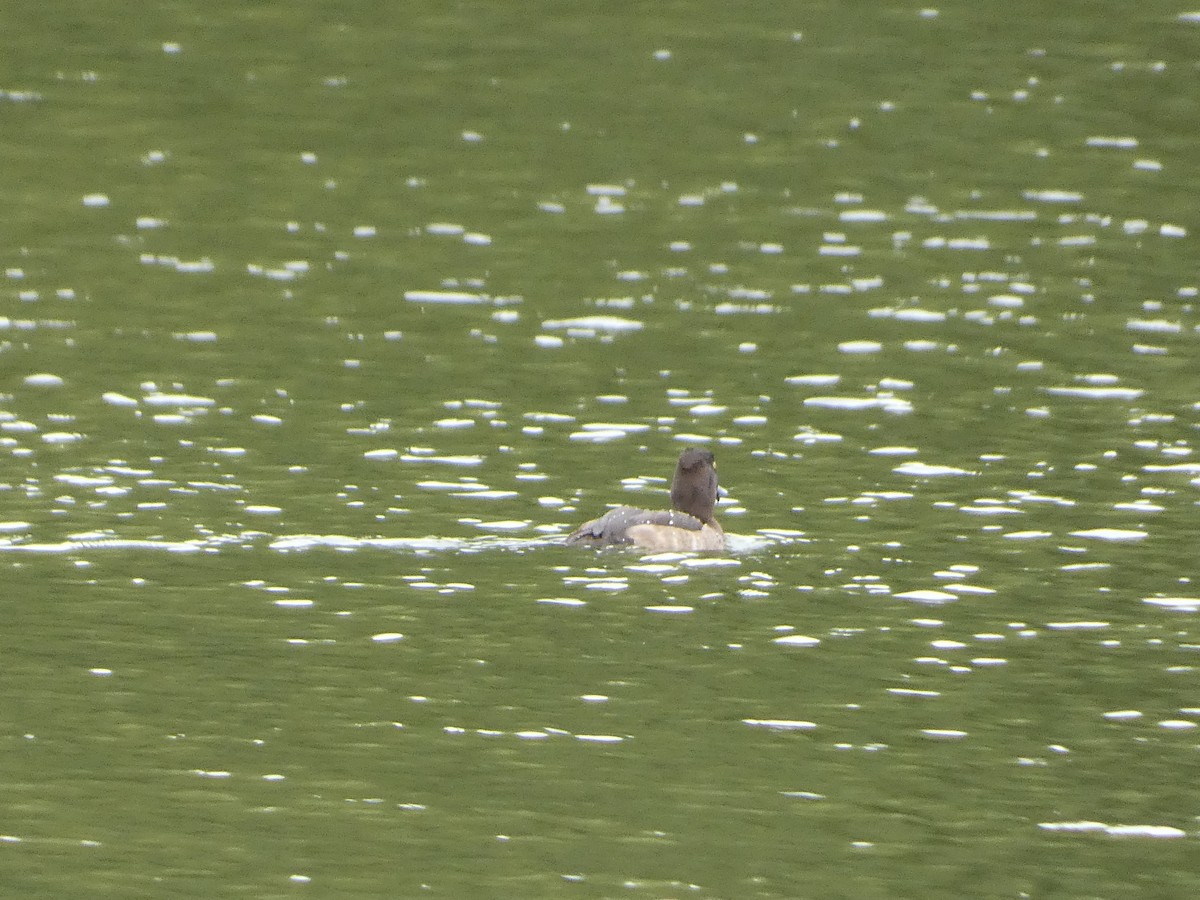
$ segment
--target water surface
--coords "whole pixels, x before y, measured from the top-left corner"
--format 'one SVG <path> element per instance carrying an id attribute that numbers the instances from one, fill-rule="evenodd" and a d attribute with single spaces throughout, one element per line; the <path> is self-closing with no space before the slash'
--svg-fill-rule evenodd
<path id="1" fill-rule="evenodd" d="M 1190 564 L 1198 499 L 1193 91 L 1194 14 L 1147 5 L 1112 16 L 1090 4 L 865 8 L 678 6 L 616 11 L 462 3 L 448 10 L 169 5 L 133 18 L 104 4 L 29 14 L 0 73 L 6 242 L 0 313 L 0 609 L 5 627 L 3 872 L 20 895 L 479 896 L 913 897 L 1194 895 L 1197 817 L 1180 788 L 1196 764 L 1198 594 Z M 580 552 L 559 544 L 570 528 L 615 503 L 661 505 L 678 451 L 707 444 L 719 458 L 730 552 L 707 556 Z"/>

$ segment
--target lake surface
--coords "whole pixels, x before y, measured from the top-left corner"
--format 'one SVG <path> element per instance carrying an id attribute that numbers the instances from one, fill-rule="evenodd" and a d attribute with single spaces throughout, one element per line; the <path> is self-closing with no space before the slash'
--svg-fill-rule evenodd
<path id="1" fill-rule="evenodd" d="M 5 210 L 0 328 L 0 662 L 3 666 L 0 885 L 14 897 L 1192 897 L 1200 893 L 1200 814 L 1190 788 L 1200 773 L 1200 588 L 1195 558 L 1200 497 L 1195 59 L 1200 13 L 1159 4 L 652 4 L 167 4 L 138 12 L 102 2 L 0 13 L 13 44 L 0 66 L 0 198 Z M 618 502 L 663 507 L 675 457 L 693 443 L 717 454 L 730 552 L 714 555 L 582 551 L 560 545 L 569 529 Z"/>

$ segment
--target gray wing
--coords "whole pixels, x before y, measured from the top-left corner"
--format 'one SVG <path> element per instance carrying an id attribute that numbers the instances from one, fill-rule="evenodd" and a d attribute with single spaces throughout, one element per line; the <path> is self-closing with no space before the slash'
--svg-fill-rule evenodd
<path id="1" fill-rule="evenodd" d="M 630 507 L 617 507 L 599 518 L 586 523 L 565 538 L 568 544 L 586 543 L 609 544 L 631 543 L 627 533 L 629 528 L 635 525 L 647 524 L 676 527 L 691 531 L 700 531 L 704 523 L 688 514 L 673 510 L 648 510 Z"/>

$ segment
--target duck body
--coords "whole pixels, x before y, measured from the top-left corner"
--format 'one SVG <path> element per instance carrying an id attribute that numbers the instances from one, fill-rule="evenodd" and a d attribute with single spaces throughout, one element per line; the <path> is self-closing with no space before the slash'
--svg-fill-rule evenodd
<path id="1" fill-rule="evenodd" d="M 617 507 L 598 518 L 585 523 L 569 535 L 565 541 L 568 545 L 605 546 L 633 545 L 650 550 L 724 550 L 726 545 L 724 532 L 714 517 L 718 488 L 714 457 L 710 451 L 689 447 L 680 456 L 671 487 L 672 510 L 649 510 L 626 506 Z"/>

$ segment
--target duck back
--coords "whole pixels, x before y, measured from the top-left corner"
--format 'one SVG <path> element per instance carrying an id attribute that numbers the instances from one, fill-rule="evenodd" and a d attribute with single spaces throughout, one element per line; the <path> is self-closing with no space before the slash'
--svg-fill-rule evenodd
<path id="1" fill-rule="evenodd" d="M 704 523 L 692 516 L 677 510 L 652 511 L 633 507 L 623 506 L 611 510 L 603 516 L 585 523 L 566 538 L 566 544 L 581 544 L 599 546 L 631 544 L 640 543 L 635 538 L 637 534 L 645 534 L 647 529 L 675 529 L 697 534 L 703 530 Z"/>

